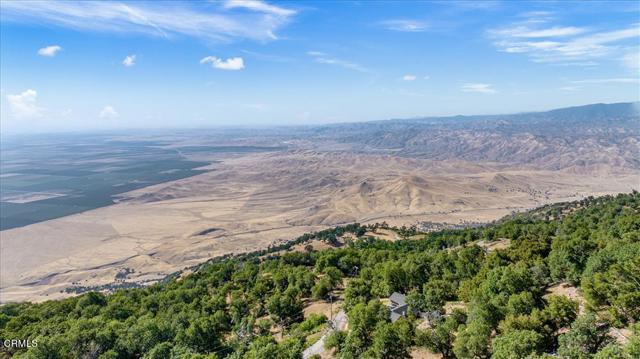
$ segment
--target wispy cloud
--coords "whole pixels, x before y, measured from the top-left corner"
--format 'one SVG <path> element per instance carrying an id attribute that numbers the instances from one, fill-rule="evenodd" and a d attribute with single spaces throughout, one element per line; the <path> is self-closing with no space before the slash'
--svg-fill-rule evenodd
<path id="1" fill-rule="evenodd" d="M 14 117 L 22 119 L 29 119 L 42 117 L 43 109 L 37 105 L 37 91 L 32 89 L 28 89 L 18 94 L 10 94 L 6 97 L 13 115 Z"/>
<path id="2" fill-rule="evenodd" d="M 236 8 L 242 8 L 265 13 L 278 16 L 291 16 L 297 13 L 295 10 L 280 7 L 268 4 L 262 1 L 254 0 L 230 0 L 225 3 L 224 7 L 229 9 Z"/>
<path id="3" fill-rule="evenodd" d="M 394 19 L 390 20 L 385 20 L 380 23 L 383 27 L 389 30 L 405 32 L 421 32 L 426 31 L 429 27 L 427 23 L 418 20 L 402 19 Z"/>
<path id="4" fill-rule="evenodd" d="M 122 62 L 122 64 L 126 67 L 130 67 L 135 65 L 136 55 L 129 55 L 125 57 L 125 58 Z"/>
<path id="5" fill-rule="evenodd" d="M 246 50 L 240 50 L 244 53 L 248 55 L 257 59 L 274 62 L 286 63 L 290 62 L 294 62 L 296 59 L 292 57 L 277 55 L 269 53 L 263 53 L 254 51 Z"/>
<path id="6" fill-rule="evenodd" d="M 214 68 L 224 70 L 240 70 L 245 68 L 243 58 L 239 57 L 235 57 L 231 58 L 223 59 L 212 56 L 208 56 L 200 60 L 200 64 L 210 64 Z"/>
<path id="7" fill-rule="evenodd" d="M 117 112 L 113 106 L 109 105 L 107 106 L 106 106 L 101 110 L 99 114 L 99 118 L 104 119 L 115 119 L 115 118 L 119 117 L 119 113 Z"/>
<path id="8" fill-rule="evenodd" d="M 497 35 L 515 38 L 537 38 L 558 37 L 562 37 L 576 35 L 584 33 L 589 30 L 585 28 L 569 26 L 565 27 L 560 27 L 556 26 L 548 28 L 538 29 L 533 29 L 527 26 L 517 26 L 496 30 L 493 33 Z"/>
<path id="9" fill-rule="evenodd" d="M 38 55 L 46 57 L 54 57 L 58 52 L 62 50 L 61 46 L 57 45 L 52 45 L 39 49 L 38 51 Z"/>
<path id="10" fill-rule="evenodd" d="M 492 94 L 497 93 L 497 89 L 496 91 L 491 84 L 479 83 L 467 83 L 462 85 L 461 90 L 464 92 L 471 92 L 487 94 Z"/>
<path id="11" fill-rule="evenodd" d="M 636 78 L 600 78 L 598 79 L 591 79 L 577 80 L 571 81 L 571 83 L 578 84 L 594 84 L 617 83 L 640 83 L 640 79 Z"/>
<path id="12" fill-rule="evenodd" d="M 404 75 L 402 78 L 402 80 L 407 81 L 412 81 L 416 80 L 417 77 L 414 75 Z"/>
<path id="13" fill-rule="evenodd" d="M 135 33 L 143 33 L 155 36 L 168 37 L 176 35 L 188 36 L 212 40 L 227 41 L 235 39 L 249 39 L 261 41 L 277 39 L 275 32 L 289 21 L 297 11 L 257 1 L 231 1 L 215 7 L 179 2 L 163 3 L 143 2 L 78 1 L 43 1 L 1 1 L 2 21 L 12 21 L 54 25 L 72 29 L 108 32 Z"/>
<path id="14" fill-rule="evenodd" d="M 615 56 L 623 43 L 627 41 L 640 39 L 640 26 L 635 24 L 625 28 L 603 31 L 597 31 L 590 28 L 570 26 L 551 25 L 549 24 L 553 19 L 550 13 L 528 13 L 523 20 L 505 27 L 489 30 L 488 34 L 500 51 L 511 53 L 519 53 L 528 55 L 535 62 L 593 66 L 598 63 L 594 60 Z"/>
<path id="15" fill-rule="evenodd" d="M 366 68 L 358 64 L 348 61 L 333 57 L 325 53 L 317 51 L 308 51 L 306 54 L 314 58 L 316 62 L 323 64 L 333 65 L 356 71 L 366 73 L 371 72 Z"/>

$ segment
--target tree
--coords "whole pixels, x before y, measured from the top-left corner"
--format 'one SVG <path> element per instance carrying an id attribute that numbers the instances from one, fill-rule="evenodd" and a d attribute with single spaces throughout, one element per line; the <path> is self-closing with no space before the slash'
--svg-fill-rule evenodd
<path id="1" fill-rule="evenodd" d="M 608 326 L 598 323 L 594 314 L 590 313 L 579 317 L 572 323 L 571 328 L 569 332 L 560 336 L 558 353 L 561 357 L 569 359 L 579 359 L 588 358 L 599 350 L 613 341 L 613 339 L 608 333 Z"/>
<path id="2" fill-rule="evenodd" d="M 626 354 L 623 350 L 619 345 L 615 343 L 611 343 L 603 348 L 594 355 L 591 359 L 631 359 L 632 357 L 626 355 Z"/>
<path id="3" fill-rule="evenodd" d="M 431 279 L 423 287 L 424 308 L 420 308 L 425 311 L 441 311 L 445 303 L 445 301 L 453 297 L 453 292 L 452 283 L 444 280 L 436 279 Z"/>
<path id="4" fill-rule="evenodd" d="M 294 322 L 301 321 L 303 317 L 302 312 L 302 305 L 298 299 L 294 295 L 294 293 L 288 291 L 282 294 L 277 292 L 272 295 L 267 304 L 267 309 L 271 315 L 275 317 L 278 321 L 290 324 Z"/>
<path id="5" fill-rule="evenodd" d="M 530 330 L 517 330 L 506 333 L 495 338 L 492 343 L 492 358 L 499 359 L 514 359 L 523 358 L 533 354 L 538 354 L 541 348 L 543 338 L 540 334 Z"/>
<path id="6" fill-rule="evenodd" d="M 375 359 L 402 359 L 410 357 L 407 349 L 408 347 L 399 332 L 398 327 L 393 324 L 382 322 L 376 327 L 371 347 L 366 351 L 364 357 Z"/>
<path id="7" fill-rule="evenodd" d="M 454 316 L 450 316 L 443 320 L 437 322 L 433 327 L 417 333 L 417 344 L 425 347 L 434 352 L 441 353 L 444 359 L 455 358 L 453 351 L 453 343 L 455 339 L 455 333 L 460 323 Z"/>
<path id="8" fill-rule="evenodd" d="M 618 319 L 620 324 L 640 321 L 640 241 L 623 245 L 611 245 L 589 259 L 582 282 L 586 298 L 591 306 L 596 309 L 608 309 L 614 318 Z"/>
<path id="9" fill-rule="evenodd" d="M 488 358 L 490 354 L 489 347 L 491 332 L 491 327 L 483 322 L 477 321 L 473 321 L 461 329 L 454 342 L 454 353 L 458 359 L 481 359 Z"/>
<path id="10" fill-rule="evenodd" d="M 378 323 L 389 321 L 389 311 L 387 307 L 382 304 L 379 300 L 371 300 L 368 304 L 360 303 L 356 304 L 348 313 L 350 331 L 345 340 L 343 347 L 340 352 L 342 357 L 352 357 L 357 358 L 362 356 L 366 349 L 372 345 L 373 334 Z"/>
<path id="11" fill-rule="evenodd" d="M 333 288 L 331 282 L 328 278 L 324 277 L 323 277 L 314 285 L 311 291 L 313 298 L 318 299 L 324 298 L 328 294 L 330 293 Z"/>
<path id="12" fill-rule="evenodd" d="M 159 359 L 170 358 L 172 349 L 173 349 L 173 345 L 171 343 L 167 342 L 162 342 L 151 349 L 143 358 L 146 359 Z"/>
<path id="13" fill-rule="evenodd" d="M 263 336 L 256 338 L 251 344 L 247 350 L 242 357 L 248 359 L 276 358 L 280 357 L 279 356 L 279 352 L 278 345 L 274 339 L 270 336 Z"/>
<path id="14" fill-rule="evenodd" d="M 330 349 L 335 348 L 337 352 L 341 352 L 340 351 L 345 340 L 347 335 L 345 331 L 333 330 L 326 339 L 325 342 L 325 349 Z"/>
<path id="15" fill-rule="evenodd" d="M 632 331 L 632 335 L 628 342 L 624 347 L 626 355 L 627 353 L 631 358 L 636 358 L 640 357 L 640 323 L 636 323 L 631 326 Z"/>
<path id="16" fill-rule="evenodd" d="M 569 325 L 576 319 L 579 303 L 565 296 L 552 295 L 547 300 L 547 304 L 543 311 L 544 320 L 550 325 L 553 331 L 556 331 Z"/>
<path id="17" fill-rule="evenodd" d="M 511 295 L 508 300 L 506 307 L 506 313 L 513 315 L 525 315 L 530 314 L 532 310 L 536 307 L 536 301 L 531 292 L 522 292 L 520 293 Z"/>
<path id="18" fill-rule="evenodd" d="M 345 307 L 350 308 L 359 303 L 366 303 L 372 298 L 371 291 L 371 284 L 365 280 L 360 278 L 355 278 L 349 282 L 344 294 L 345 298 Z"/>
<path id="19" fill-rule="evenodd" d="M 200 317 L 192 322 L 190 326 L 183 332 L 179 336 L 179 341 L 180 341 L 197 352 L 207 353 L 219 350 L 222 346 L 221 340 L 215 324 L 209 317 Z"/>

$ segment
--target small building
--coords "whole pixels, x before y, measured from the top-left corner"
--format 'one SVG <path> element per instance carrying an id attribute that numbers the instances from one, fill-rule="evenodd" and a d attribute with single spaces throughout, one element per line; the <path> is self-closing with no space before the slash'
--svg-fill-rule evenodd
<path id="1" fill-rule="evenodd" d="M 406 316 L 408 309 L 408 305 L 406 302 L 406 295 L 396 292 L 395 292 L 389 297 L 390 303 L 390 318 L 393 323 L 403 316 Z"/>

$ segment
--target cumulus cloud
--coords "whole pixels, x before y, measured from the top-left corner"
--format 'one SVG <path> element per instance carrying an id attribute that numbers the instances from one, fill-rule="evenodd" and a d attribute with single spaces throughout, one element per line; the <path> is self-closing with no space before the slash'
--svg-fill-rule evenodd
<path id="1" fill-rule="evenodd" d="M 200 60 L 200 64 L 210 64 L 214 68 L 224 70 L 240 70 L 245 68 L 243 58 L 239 57 L 235 57 L 231 58 L 223 59 L 212 56 L 208 56 Z"/>
<path id="2" fill-rule="evenodd" d="M 11 94 L 7 95 L 7 100 L 9 104 L 11 110 L 14 117 L 27 119 L 32 118 L 37 118 L 42 116 L 43 109 L 37 105 L 37 91 L 32 89 L 28 89 L 23 92 L 18 94 Z"/>
<path id="3" fill-rule="evenodd" d="M 229 1 L 224 3 L 204 4 L 204 2 L 135 2 L 113 1 L 69 1 L 34 0 L 30 1 L 1 1 L 3 21 L 44 24 L 79 30 L 126 33 L 140 33 L 168 38 L 177 35 L 188 36 L 210 40 L 229 41 L 237 39 L 248 39 L 261 41 L 277 39 L 275 32 L 288 23 L 297 11 L 259 1 Z"/>
<path id="4" fill-rule="evenodd" d="M 392 20 L 388 20 L 381 22 L 382 26 L 389 30 L 405 32 L 422 32 L 428 29 L 428 25 L 424 22 L 416 20 L 400 19 L 396 19 Z"/>
<path id="5" fill-rule="evenodd" d="M 487 94 L 492 94 L 497 92 L 492 86 L 491 84 L 477 83 L 465 83 L 467 84 L 463 84 L 462 89 L 463 92 L 471 92 Z"/>
<path id="6" fill-rule="evenodd" d="M 39 49 L 38 51 L 38 55 L 46 57 L 53 57 L 61 50 L 62 50 L 61 46 L 57 45 L 52 45 Z"/>
<path id="7" fill-rule="evenodd" d="M 129 55 L 125 57 L 125 58 L 122 62 L 123 65 L 127 67 L 130 67 L 135 65 L 136 55 Z"/>
<path id="8" fill-rule="evenodd" d="M 604 31 L 583 27 L 555 25 L 549 24 L 554 19 L 549 13 L 541 14 L 527 14 L 523 20 L 505 27 L 489 30 L 488 34 L 494 41 L 495 46 L 502 52 L 524 54 L 530 57 L 532 61 L 538 62 L 590 66 L 597 65 L 596 59 L 620 57 L 620 48 L 630 42 L 636 43 L 640 37 L 640 26 L 636 24 L 627 27 Z"/>
<path id="9" fill-rule="evenodd" d="M 113 106 L 109 105 L 103 108 L 99 114 L 99 118 L 104 119 L 113 119 L 119 117 L 119 113 L 117 112 Z"/>
<path id="10" fill-rule="evenodd" d="M 416 80 L 417 77 L 414 75 L 404 75 L 402 78 L 402 80 L 407 81 L 412 81 Z"/>

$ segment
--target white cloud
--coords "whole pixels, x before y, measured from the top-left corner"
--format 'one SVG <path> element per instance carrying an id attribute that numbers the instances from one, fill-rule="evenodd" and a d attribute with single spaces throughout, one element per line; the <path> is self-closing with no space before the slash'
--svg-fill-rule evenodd
<path id="1" fill-rule="evenodd" d="M 559 37 L 571 36 L 581 34 L 587 31 L 587 28 L 571 27 L 573 26 L 565 27 L 555 27 L 540 29 L 532 29 L 527 26 L 517 26 L 504 29 L 494 30 L 493 33 L 497 35 L 506 36 L 517 38 L 536 38 Z"/>
<path id="2" fill-rule="evenodd" d="M 126 33 L 143 33 L 167 38 L 176 35 L 182 35 L 212 40 L 227 41 L 238 39 L 249 39 L 261 41 L 277 39 L 275 32 L 290 21 L 297 11 L 257 1 L 233 1 L 222 4 L 204 5 L 199 2 L 194 3 L 180 2 L 129 2 L 107 1 L 67 1 L 36 0 L 32 1 L 1 1 L 1 5 L 3 21 L 10 21 L 28 23 L 46 24 L 79 30 Z"/>
<path id="3" fill-rule="evenodd" d="M 555 63 L 559 64 L 589 66 L 597 65 L 596 59 L 605 58 L 613 58 L 620 56 L 619 51 L 622 45 L 627 41 L 640 39 L 640 27 L 637 23 L 629 27 L 607 31 L 597 31 L 583 27 L 550 25 L 548 23 L 554 19 L 548 14 L 544 13 L 540 15 L 527 15 L 525 20 L 519 22 L 506 27 L 491 30 L 487 33 L 494 41 L 499 50 L 508 53 L 519 53 L 528 55 L 533 62 Z"/>
<path id="4" fill-rule="evenodd" d="M 580 87 L 574 86 L 566 86 L 558 88 L 563 91 L 572 92 L 580 90 Z"/>
<path id="5" fill-rule="evenodd" d="M 123 65 L 127 67 L 130 67 L 135 65 L 136 55 L 129 55 L 125 57 L 125 58 L 122 62 Z"/>
<path id="6" fill-rule="evenodd" d="M 577 84 L 593 84 L 616 83 L 639 83 L 640 79 L 636 78 L 601 78 L 599 79 L 591 79 L 579 80 L 571 81 L 572 83 Z"/>
<path id="7" fill-rule="evenodd" d="M 366 73 L 371 72 L 366 68 L 358 64 L 333 57 L 332 57 L 325 53 L 316 51 L 310 51 L 306 53 L 315 59 L 315 61 L 322 64 L 326 64 L 338 66 L 348 69 L 356 71 Z"/>
<path id="8" fill-rule="evenodd" d="M 13 116 L 17 118 L 25 118 L 25 119 L 41 117 L 43 109 L 37 106 L 37 91 L 32 89 L 28 89 L 23 92 L 19 94 L 11 94 L 7 95 L 7 100 L 11 109 Z"/>
<path id="9" fill-rule="evenodd" d="M 428 29 L 428 24 L 421 21 L 404 19 L 396 19 L 394 20 L 388 20 L 381 22 L 382 26 L 389 30 L 405 32 L 422 32 Z"/>
<path id="10" fill-rule="evenodd" d="M 223 59 L 212 56 L 208 56 L 200 60 L 200 64 L 205 64 L 209 63 L 214 68 L 225 70 L 240 70 L 245 68 L 243 58 L 239 57 L 235 57 L 226 59 Z"/>
<path id="11" fill-rule="evenodd" d="M 48 57 L 53 57 L 61 50 L 62 50 L 61 46 L 57 45 L 52 45 L 39 49 L 38 51 L 38 55 Z"/>
<path id="12" fill-rule="evenodd" d="M 242 8 L 274 15 L 283 16 L 290 16 L 296 14 L 295 10 L 280 7 L 268 4 L 262 1 L 252 0 L 230 0 L 225 3 L 224 7 L 229 9 L 236 8 Z"/>
<path id="13" fill-rule="evenodd" d="M 528 12 L 524 12 L 517 15 L 517 17 L 525 19 L 521 22 L 532 24 L 539 23 L 544 23 L 554 19 L 555 13 L 548 11 L 530 11 Z"/>
<path id="14" fill-rule="evenodd" d="M 498 92 L 494 89 L 493 89 L 491 84 L 477 83 L 467 83 L 462 85 L 462 88 L 461 88 L 463 92 L 471 92 L 487 94 L 492 94 Z"/>
<path id="15" fill-rule="evenodd" d="M 100 119 L 113 119 L 119 117 L 119 113 L 117 112 L 113 106 L 108 105 L 103 108 L 99 114 Z"/>
<path id="16" fill-rule="evenodd" d="M 402 80 L 407 81 L 412 81 L 416 80 L 417 77 L 414 75 L 404 75 L 402 78 Z"/>

